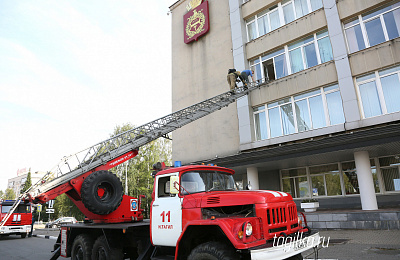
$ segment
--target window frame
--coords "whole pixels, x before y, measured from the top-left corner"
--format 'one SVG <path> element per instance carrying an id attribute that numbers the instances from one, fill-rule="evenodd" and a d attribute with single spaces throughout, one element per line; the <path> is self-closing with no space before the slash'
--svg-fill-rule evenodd
<path id="1" fill-rule="evenodd" d="M 337 83 L 333 84 L 313 89 L 309 91 L 287 97 L 280 99 L 276 101 L 261 105 L 253 108 L 253 112 L 254 134 L 256 141 L 260 141 L 293 134 L 300 133 L 325 127 L 333 126 L 338 124 L 332 124 L 330 117 L 328 103 L 325 95 L 336 92 L 341 92 Z M 319 97 L 317 96 L 321 96 L 322 100 L 322 104 L 324 111 L 325 122 L 325 126 L 316 128 L 314 128 L 314 122 L 312 118 L 312 113 L 309 100 L 314 97 Z M 298 116 L 295 107 L 296 102 L 302 101 L 307 100 L 307 110 L 310 121 L 310 129 L 302 131 L 299 131 L 298 123 Z M 282 116 L 282 111 L 281 107 L 288 104 L 291 104 L 291 109 L 293 114 L 294 124 L 294 133 L 285 134 L 283 125 Z M 274 109 L 278 107 L 279 115 L 280 135 L 272 137 L 270 123 L 270 110 Z M 261 139 L 261 131 L 258 136 L 257 127 L 258 125 L 260 130 L 264 128 L 256 120 L 256 114 L 265 113 L 265 118 L 267 130 L 267 139 Z M 327 89 L 333 86 L 337 86 L 332 89 Z M 297 99 L 295 99 L 300 96 L 304 96 Z M 259 107 L 263 107 L 261 111 Z M 283 101 L 287 99 L 290 101 Z M 260 136 L 260 139 L 257 137 Z"/>
<path id="2" fill-rule="evenodd" d="M 375 163 L 377 172 L 377 176 L 379 181 L 379 186 L 381 193 L 395 194 L 399 194 L 400 192 L 400 191 L 393 190 L 395 191 L 387 191 L 383 175 L 381 170 L 384 169 L 397 168 L 400 176 L 400 164 L 392 166 L 391 165 L 387 166 L 381 166 L 380 161 L 381 158 L 391 157 L 395 157 L 399 155 L 387 155 L 389 156 L 384 156 L 376 158 L 375 159 Z"/>
<path id="3" fill-rule="evenodd" d="M 360 196 L 360 194 L 346 194 L 345 183 L 343 175 L 345 171 L 343 169 L 342 164 L 350 162 L 354 162 L 354 160 L 349 161 L 344 161 L 314 165 L 310 165 L 302 167 L 295 168 L 279 169 L 280 181 L 280 188 L 283 192 L 283 183 L 284 179 L 297 178 L 307 176 L 309 192 L 310 193 L 309 197 L 293 197 L 293 199 L 317 199 L 324 198 L 345 197 L 349 197 Z M 333 173 L 322 173 L 310 174 L 310 167 L 317 167 L 329 165 L 334 165 L 332 164 L 337 164 L 338 168 L 338 172 L 340 179 L 341 195 L 327 195 L 328 193 L 326 180 L 326 176 Z M 383 178 L 381 175 L 381 168 L 393 168 L 393 166 L 389 166 L 381 167 L 379 163 L 379 159 L 384 157 L 377 157 L 373 158 L 370 158 L 370 161 L 374 161 L 375 165 L 371 165 L 371 174 L 373 169 L 377 170 L 376 171 L 376 176 L 379 183 L 379 192 L 375 192 L 376 195 L 379 194 L 393 193 L 398 194 L 400 191 L 386 191 L 385 186 L 383 182 Z M 312 182 L 311 178 L 314 176 L 323 176 L 324 181 L 325 195 L 319 196 L 313 196 L 312 187 Z M 306 171 L 306 175 L 302 175 L 294 176 L 283 177 L 282 171 L 286 171 L 298 169 L 303 169 L 304 167 Z M 400 174 L 400 164 L 397 166 Z M 383 156 L 386 157 L 391 157 L 389 156 Z"/>
<path id="4" fill-rule="evenodd" d="M 285 170 L 292 170 L 290 169 L 283 169 L 279 171 L 280 177 L 281 190 L 285 192 L 283 188 L 283 180 L 288 178 L 289 182 L 293 179 L 294 179 L 294 182 L 299 181 L 295 179 L 304 178 L 304 176 L 307 180 L 308 186 L 308 191 L 310 195 L 312 192 L 310 189 L 311 186 L 310 185 L 309 171 L 308 167 L 300 167 L 298 168 L 291 168 L 294 169 L 300 169 L 305 168 L 306 171 L 305 174 L 301 175 L 292 176 L 286 177 L 282 177 L 282 171 Z M 290 195 L 294 198 L 301 199 L 308 198 L 306 197 L 298 197 L 297 191 L 298 190 L 294 189 L 294 195 L 296 196 Z"/>
<path id="5" fill-rule="evenodd" d="M 268 8 L 263 10 L 264 11 L 259 12 L 252 17 L 251 17 L 249 22 L 249 20 L 245 21 L 246 27 L 247 38 L 247 42 L 249 42 L 269 33 L 282 27 L 285 25 L 294 21 L 324 7 L 323 6 L 322 0 L 321 0 L 322 6 L 323 7 L 313 10 L 312 7 L 311 0 L 306 0 L 307 6 L 307 14 L 301 16 L 297 16 L 297 15 L 294 2 L 295 0 L 290 0 L 288 1 L 283 1 L 279 2 Z M 269 31 L 264 34 L 261 35 L 259 30 L 258 19 L 264 16 L 267 15 L 269 24 L 268 23 Z M 290 22 L 286 23 L 285 21 L 285 17 L 283 9 L 283 7 L 287 6 L 288 5 L 292 5 L 293 14 L 294 16 L 294 20 Z M 279 17 L 279 26 L 273 30 L 271 30 L 271 23 L 270 14 L 276 10 L 277 9 Z M 250 39 L 248 25 L 253 22 L 255 23 L 256 31 L 257 36 L 253 39 Z M 269 10 L 269 9 L 273 7 L 276 6 L 278 7 L 271 10 Z"/>
<path id="6" fill-rule="evenodd" d="M 313 39 L 309 42 L 302 44 L 292 49 L 290 49 L 290 45 L 288 45 L 289 56 L 289 60 L 290 58 L 290 52 L 300 48 L 301 50 L 303 67 L 303 71 L 307 69 L 318 65 L 321 64 L 321 56 L 320 56 L 318 40 L 320 40 L 324 38 L 329 37 L 329 35 L 325 35 L 325 36 L 319 38 L 317 37 L 317 33 L 314 33 L 312 37 L 313 37 Z M 312 67 L 307 66 L 305 51 L 305 47 L 310 46 L 308 45 L 314 44 L 314 47 L 316 55 L 317 61 L 317 65 L 311 66 Z M 305 37 L 307 38 L 302 38 L 305 40 L 311 38 L 311 37 Z M 291 59 L 290 62 L 292 65 L 291 61 Z"/>
<path id="7" fill-rule="evenodd" d="M 282 3 L 278 3 L 276 8 L 269 10 L 269 9 L 273 7 L 273 6 L 253 16 L 253 18 L 250 22 L 246 22 L 247 40 L 247 42 L 249 42 L 262 36 L 263 35 L 267 34 L 272 31 L 271 28 L 271 23 L 270 14 L 276 11 L 278 11 L 279 19 L 279 25 L 278 27 L 273 30 L 275 30 L 283 26 L 281 13 L 279 10 L 279 5 Z M 267 17 L 268 23 L 268 31 L 264 34 L 261 35 L 260 32 L 258 20 L 266 16 Z M 250 39 L 249 34 L 249 32 L 248 25 L 254 22 L 255 24 L 256 32 L 256 36 L 254 39 Z M 264 12 L 267 10 L 268 10 L 268 12 Z"/>
<path id="8" fill-rule="evenodd" d="M 371 47 L 376 45 L 370 45 L 370 42 L 368 36 L 367 30 L 365 24 L 379 17 L 382 26 L 383 32 L 385 39 L 382 43 L 390 40 L 389 37 L 386 25 L 386 23 L 383 16 L 388 13 L 400 8 L 400 5 L 394 7 L 389 10 L 380 13 L 366 19 L 363 19 L 364 17 L 365 16 L 372 12 L 364 13 L 350 19 L 348 19 L 342 22 L 342 25 L 346 42 L 346 46 L 349 54 L 357 52 Z M 356 26 L 359 25 L 361 29 L 363 40 L 365 47 L 364 49 L 360 49 L 356 51 L 351 52 L 348 37 L 346 31 L 347 30 Z M 346 27 L 346 24 L 350 23 L 355 20 L 359 21 Z M 376 9 L 374 10 L 378 11 L 383 9 L 388 6 L 384 6 L 380 9 Z M 399 2 L 394 3 L 394 2 L 388 5 L 392 5 L 396 4 Z"/>
<path id="9" fill-rule="evenodd" d="M 275 80 L 283 78 L 292 74 L 294 74 L 292 71 L 292 62 L 290 56 L 290 52 L 295 50 L 301 47 L 303 69 L 296 72 L 297 73 L 310 68 L 323 64 L 321 58 L 319 41 L 325 38 L 329 39 L 330 46 L 332 51 L 332 45 L 330 41 L 329 33 L 323 35 L 323 33 L 328 32 L 326 28 L 313 34 L 309 36 L 303 38 L 293 43 L 285 45 L 278 49 L 248 61 L 250 69 L 257 71 L 256 66 L 260 64 L 260 70 L 261 74 L 259 79 L 256 79 L 262 82 L 267 82 L 268 78 L 263 68 L 263 63 L 268 60 L 272 59 L 273 60 Z M 304 53 L 304 48 L 310 45 L 314 43 L 314 47 L 317 60 L 317 64 L 311 67 L 307 67 L 306 59 L 306 55 Z M 284 54 L 285 66 L 286 72 L 287 70 L 287 75 L 277 78 L 275 58 L 283 54 Z M 300 41 L 305 41 L 310 40 L 309 42 L 299 45 L 290 50 L 290 46 Z M 277 52 L 279 53 L 272 56 L 267 59 L 262 59 Z M 332 59 L 324 62 L 324 63 L 332 61 L 333 57 Z M 318 34 L 322 35 L 324 36 L 319 36 Z M 283 52 L 278 52 L 283 50 Z"/>
<path id="10" fill-rule="evenodd" d="M 267 114 L 267 109 L 265 105 L 263 105 L 255 108 L 260 109 L 258 108 L 264 107 L 260 110 L 258 110 L 254 112 L 253 112 L 254 128 L 255 138 L 258 140 L 258 136 L 256 124 L 256 115 L 259 114 L 263 113 Z M 267 137 L 271 136 L 268 133 L 269 126 L 269 122 L 267 121 L 266 120 L 267 133 Z M 262 135 L 262 129 L 260 125 L 260 132 L 259 134 L 260 138 L 259 140 L 265 140 L 261 137 Z M 268 117 L 266 114 L 266 119 L 268 119 Z M 252 110 L 254 111 L 254 109 Z"/>
<path id="11" fill-rule="evenodd" d="M 358 96 L 359 105 L 362 118 L 364 119 L 369 118 L 371 118 L 388 114 L 400 112 L 400 110 L 388 113 L 387 106 L 383 90 L 381 79 L 385 77 L 397 74 L 400 83 L 400 65 L 397 66 L 391 67 L 382 70 L 375 71 L 372 73 L 364 74 L 358 77 L 355 77 L 354 79 L 356 87 L 356 92 Z M 378 95 L 378 96 L 380 103 L 380 108 L 382 112 L 380 115 L 378 115 L 370 117 L 366 117 L 363 104 L 364 104 L 362 98 L 360 89 L 360 85 L 366 84 L 375 81 L 376 88 Z M 397 68 L 397 70 L 381 75 L 378 73 L 380 72 L 391 69 L 392 67 L 393 69 Z M 357 81 L 358 78 L 369 76 L 370 75 L 374 75 L 373 77 L 362 81 Z"/>
<path id="12" fill-rule="evenodd" d="M 258 31 L 258 27 L 256 22 L 257 18 L 257 16 L 254 16 L 253 19 L 248 22 L 246 22 L 246 27 L 247 37 L 247 41 L 249 42 L 257 38 L 259 34 Z M 248 26 L 252 23 L 254 23 L 256 34 L 254 39 L 250 39 L 250 35 L 249 33 L 250 31 Z"/>
<path id="13" fill-rule="evenodd" d="M 282 48 L 283 52 L 280 52 L 270 57 L 266 58 L 269 55 L 260 56 L 260 64 L 262 67 L 263 69 L 263 63 L 268 61 L 272 59 L 272 61 L 274 65 L 274 74 L 275 80 L 278 79 L 277 76 L 275 62 L 277 57 L 283 55 L 285 56 L 285 61 L 286 61 L 285 51 L 284 47 L 283 50 Z M 264 77 L 262 77 L 264 83 L 265 78 L 266 80 L 267 78 L 265 74 Z M 286 69 L 288 69 L 287 61 L 285 63 Z M 263 75 L 264 71 L 262 68 L 262 73 Z M 279 51 L 274 51 L 276 52 L 280 51 L 278 50 Z M 262 59 L 265 58 L 265 60 Z"/>

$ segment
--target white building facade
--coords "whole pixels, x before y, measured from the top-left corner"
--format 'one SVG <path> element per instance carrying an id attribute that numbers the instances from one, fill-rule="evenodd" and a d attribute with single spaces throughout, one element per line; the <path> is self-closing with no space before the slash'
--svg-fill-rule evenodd
<path id="1" fill-rule="evenodd" d="M 231 106 L 173 133 L 173 160 L 180 160 L 186 163 L 202 162 L 213 163 L 235 169 L 235 178 L 242 186 L 249 182 L 254 188 L 278 190 L 290 193 L 298 204 L 302 199 L 317 198 L 322 208 L 359 208 L 365 210 L 400 206 L 400 134 L 400 5 L 400 1 L 364 0 L 286 0 L 282 1 L 262 0 L 243 1 L 239 0 L 209 1 L 210 31 L 196 41 L 189 44 L 183 43 L 183 16 L 189 11 L 185 8 L 191 1 L 180 0 L 170 7 L 172 13 L 173 93 L 173 111 L 229 90 L 225 79 L 227 70 L 234 67 L 238 70 L 251 69 L 255 72 L 254 78 L 260 82 L 268 82 L 267 86 L 254 91 Z"/>

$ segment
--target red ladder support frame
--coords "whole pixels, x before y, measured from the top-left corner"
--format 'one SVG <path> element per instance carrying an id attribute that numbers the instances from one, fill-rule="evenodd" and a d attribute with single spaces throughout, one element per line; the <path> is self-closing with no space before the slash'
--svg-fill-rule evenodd
<path id="1" fill-rule="evenodd" d="M 96 223 L 113 223 L 126 222 L 139 221 L 143 220 L 143 209 L 141 209 L 141 199 L 146 197 L 142 195 L 137 198 L 130 196 L 124 195 L 120 206 L 114 211 L 106 215 L 99 215 L 91 212 L 83 205 L 81 197 L 81 190 L 83 182 L 88 176 L 94 172 L 102 170 L 108 170 L 120 164 L 133 158 L 138 154 L 138 150 L 133 150 L 122 155 L 107 163 L 85 173 L 57 187 L 34 198 L 30 198 L 29 200 L 35 203 L 40 203 L 42 204 L 51 200 L 64 193 L 68 196 L 84 215 L 89 219 Z"/>

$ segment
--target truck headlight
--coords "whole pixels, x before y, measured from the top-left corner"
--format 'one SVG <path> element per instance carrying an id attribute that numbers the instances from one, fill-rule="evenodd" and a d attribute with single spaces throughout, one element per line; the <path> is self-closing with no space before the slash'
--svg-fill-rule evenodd
<path id="1" fill-rule="evenodd" d="M 251 236 L 253 231 L 252 228 L 252 226 L 250 222 L 247 222 L 245 225 L 245 230 L 246 236 Z"/>

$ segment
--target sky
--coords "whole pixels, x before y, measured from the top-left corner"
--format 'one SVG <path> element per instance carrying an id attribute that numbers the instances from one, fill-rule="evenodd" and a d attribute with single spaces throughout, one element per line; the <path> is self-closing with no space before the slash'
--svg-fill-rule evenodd
<path id="1" fill-rule="evenodd" d="M 108 138 L 116 126 L 128 123 L 138 126 L 171 113 L 171 17 L 167 15 L 169 8 L 177 0 L 96 0 L 57 0 L 2 0 L 0 6 L 0 190 L 6 191 L 8 178 L 17 177 L 17 169 L 28 168 L 33 172 L 51 170 L 62 157 L 75 153 Z"/>

